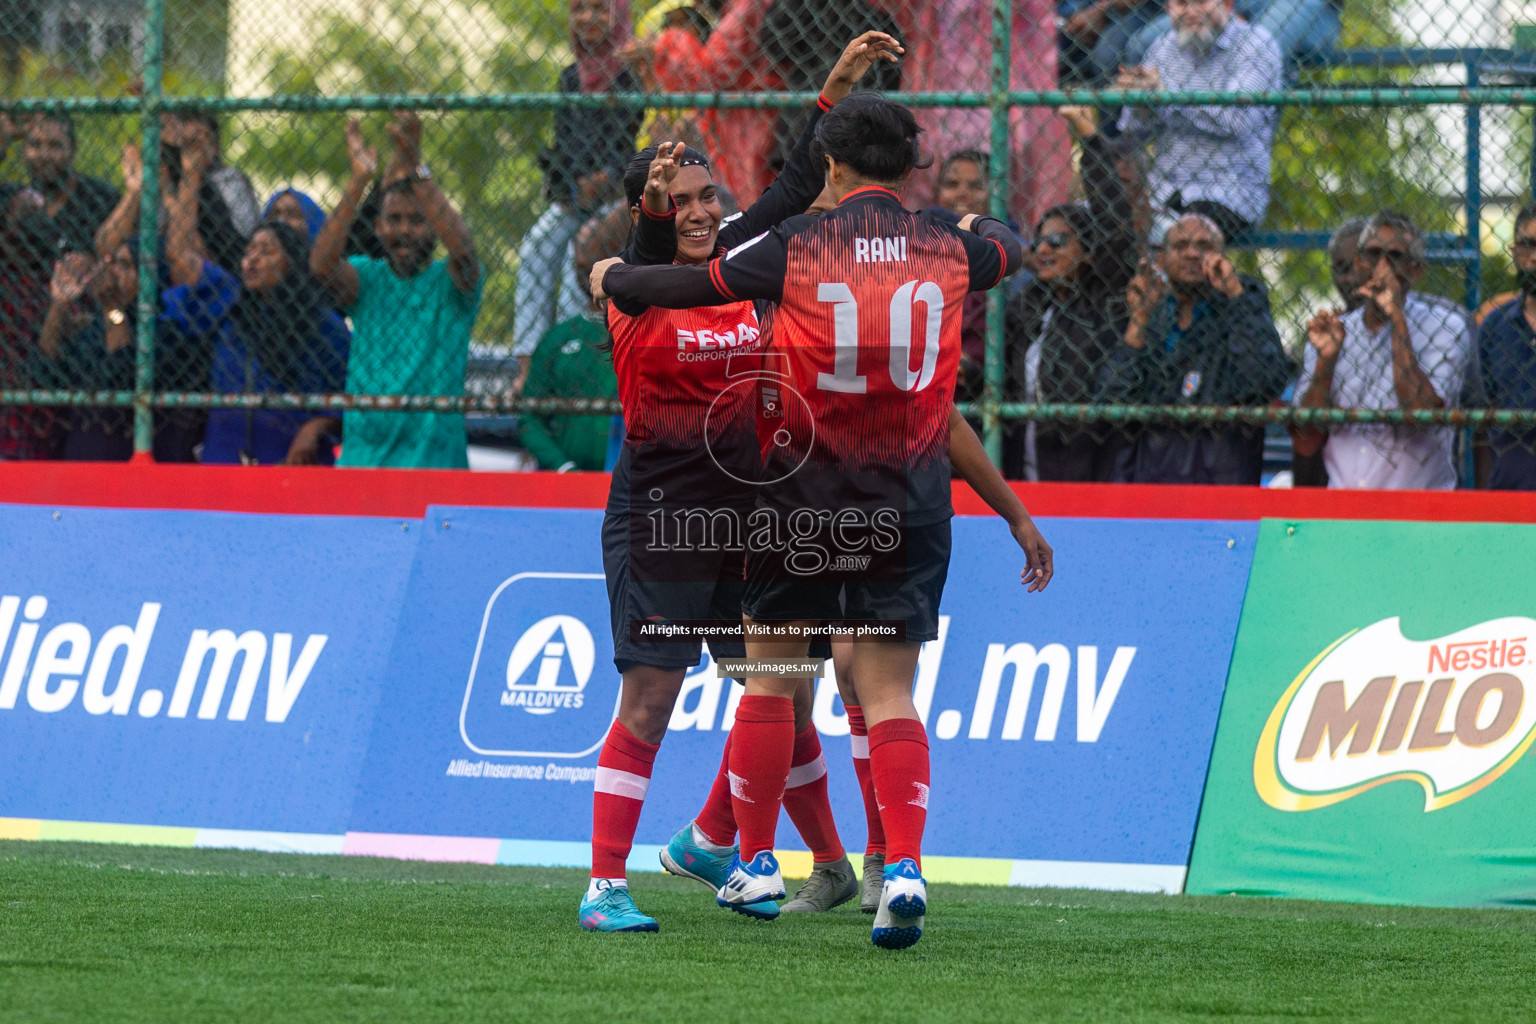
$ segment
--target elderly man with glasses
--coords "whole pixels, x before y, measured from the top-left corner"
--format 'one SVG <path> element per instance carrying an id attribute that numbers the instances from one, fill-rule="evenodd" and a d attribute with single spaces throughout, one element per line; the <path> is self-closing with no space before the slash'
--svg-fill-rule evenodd
<path id="1" fill-rule="evenodd" d="M 1412 291 L 1425 268 L 1425 242 L 1419 229 L 1403 215 L 1384 211 L 1372 216 L 1361 231 L 1357 259 L 1362 305 L 1353 311 L 1322 309 L 1309 321 L 1304 371 L 1295 389 L 1298 408 L 1400 409 L 1406 411 L 1442 409 L 1457 403 L 1472 347 L 1467 314 L 1446 299 Z M 1400 424 L 1334 424 L 1323 427 L 1292 428 L 1296 451 L 1304 455 L 1322 450 L 1331 487 L 1382 489 L 1453 489 L 1458 481 L 1452 454 L 1455 431 L 1449 427 L 1413 427 Z"/>

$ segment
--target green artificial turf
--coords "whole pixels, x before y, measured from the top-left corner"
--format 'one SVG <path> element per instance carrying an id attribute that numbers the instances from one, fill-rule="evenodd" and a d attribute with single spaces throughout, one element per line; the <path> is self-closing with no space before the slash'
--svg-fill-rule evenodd
<path id="1" fill-rule="evenodd" d="M 1222 897 L 1169 897 L 1010 888 L 934 886 L 927 934 L 915 949 L 889 953 L 870 946 L 868 917 L 846 907 L 828 915 L 760 924 L 717 909 L 702 885 L 648 873 L 632 878 L 637 901 L 663 924 L 659 935 L 589 935 L 575 924 L 585 873 L 565 870 L 404 863 L 369 859 L 59 843 L 0 842 L 0 1021 L 456 1021 L 698 1022 L 901 1021 L 1185 1021 L 1189 1020 L 1528 1021 L 1536 1018 L 1536 917 L 1527 911 L 1409 909 Z"/>

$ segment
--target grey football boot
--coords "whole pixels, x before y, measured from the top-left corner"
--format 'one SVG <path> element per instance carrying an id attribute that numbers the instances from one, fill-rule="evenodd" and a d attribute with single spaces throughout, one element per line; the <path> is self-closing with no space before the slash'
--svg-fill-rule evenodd
<path id="1" fill-rule="evenodd" d="M 816 913 L 828 911 L 848 901 L 860 892 L 859 881 L 846 857 L 832 862 L 814 864 L 812 873 L 793 898 L 780 907 L 781 913 Z"/>
<path id="2" fill-rule="evenodd" d="M 863 913 L 874 914 L 878 910 L 881 898 L 884 880 L 885 857 L 883 853 L 865 854 L 863 861 L 863 870 L 860 894 L 860 908 Z"/>

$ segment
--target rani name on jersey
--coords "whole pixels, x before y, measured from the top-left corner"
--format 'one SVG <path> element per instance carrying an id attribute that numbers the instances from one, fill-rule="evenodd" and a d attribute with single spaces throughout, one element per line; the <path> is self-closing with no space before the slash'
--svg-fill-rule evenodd
<path id="1" fill-rule="evenodd" d="M 905 262 L 907 258 L 907 238 L 903 236 L 886 238 L 877 237 L 872 239 L 854 238 L 854 254 L 855 262 Z"/>

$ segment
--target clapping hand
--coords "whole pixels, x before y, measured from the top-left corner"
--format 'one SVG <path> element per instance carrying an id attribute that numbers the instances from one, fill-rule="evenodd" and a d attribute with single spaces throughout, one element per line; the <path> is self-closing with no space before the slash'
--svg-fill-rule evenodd
<path id="1" fill-rule="evenodd" d="M 899 55 L 905 53 L 904 47 L 893 37 L 883 32 L 871 31 L 859 36 L 846 47 L 824 84 L 822 94 L 829 102 L 836 103 L 848 96 L 862 77 L 877 61 L 884 60 L 894 63 L 899 62 Z"/>
<path id="2" fill-rule="evenodd" d="M 1057 108 L 1056 112 L 1069 126 L 1077 137 L 1084 139 L 1093 137 L 1098 131 L 1095 115 L 1092 108 L 1084 106 L 1064 106 Z"/>
<path id="3" fill-rule="evenodd" d="M 143 164 L 141 151 L 138 145 L 133 143 L 128 143 L 123 148 L 121 160 L 121 167 L 125 188 L 133 193 L 142 189 Z"/>
<path id="4" fill-rule="evenodd" d="M 421 146 L 422 126 L 419 116 L 414 110 L 395 111 L 393 121 L 387 129 L 400 163 L 412 170 L 421 164 Z"/>
<path id="5" fill-rule="evenodd" d="M 377 148 L 366 145 L 359 119 L 353 118 L 347 124 L 345 134 L 349 157 L 351 173 L 354 178 L 371 179 L 377 174 L 378 161 Z"/>
<path id="6" fill-rule="evenodd" d="M 1345 329 L 1337 310 L 1324 308 L 1317 311 L 1307 324 L 1307 338 L 1321 359 L 1330 360 L 1337 358 L 1341 350 L 1345 337 Z"/>
<path id="7" fill-rule="evenodd" d="M 63 306 L 72 306 L 84 296 L 89 286 L 92 276 L 93 264 L 89 256 L 83 253 L 72 252 L 55 262 L 53 275 L 50 284 L 50 297 L 53 303 Z"/>
<path id="8" fill-rule="evenodd" d="M 1160 74 L 1155 67 L 1138 65 L 1138 66 L 1121 66 L 1115 82 L 1115 88 L 1124 90 L 1153 92 L 1160 90 L 1162 86 Z"/>

